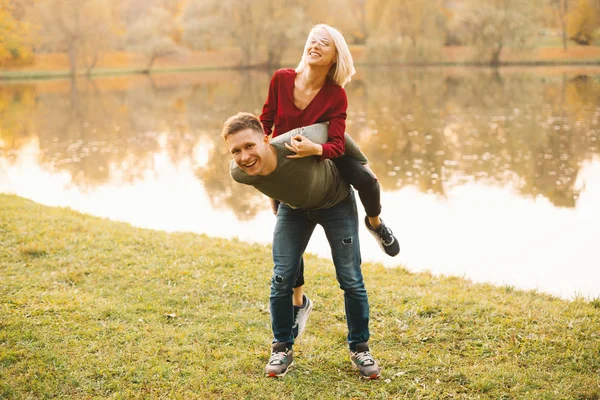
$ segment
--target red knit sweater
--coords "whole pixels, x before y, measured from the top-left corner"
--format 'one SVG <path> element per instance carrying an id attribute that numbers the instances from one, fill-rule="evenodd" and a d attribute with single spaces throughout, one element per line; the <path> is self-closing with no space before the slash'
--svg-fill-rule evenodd
<path id="1" fill-rule="evenodd" d="M 272 133 L 273 137 L 293 129 L 321 122 L 329 121 L 328 136 L 328 142 L 322 145 L 323 149 L 321 159 L 335 158 L 341 156 L 345 150 L 345 140 L 344 136 L 346 125 L 347 96 L 344 89 L 328 79 L 314 98 L 303 111 L 299 109 L 294 104 L 293 94 L 296 72 L 292 69 L 280 69 L 273 75 L 270 85 L 267 99 L 264 105 L 260 119 L 264 127 L 265 134 L 268 135 Z"/>

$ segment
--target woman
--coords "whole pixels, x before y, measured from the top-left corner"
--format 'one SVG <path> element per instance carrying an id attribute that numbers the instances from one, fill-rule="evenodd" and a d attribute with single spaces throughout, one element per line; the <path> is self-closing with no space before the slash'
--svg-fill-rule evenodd
<path id="1" fill-rule="evenodd" d="M 344 87 L 355 73 L 352 56 L 343 35 L 337 30 L 325 24 L 319 24 L 312 28 L 308 36 L 301 60 L 296 69 L 280 69 L 272 77 L 267 98 L 260 118 L 266 135 L 276 136 L 296 128 L 322 122 L 329 122 L 328 135 L 328 142 L 321 145 L 299 136 L 285 147 L 297 154 L 287 157 L 298 158 L 317 155 L 322 159 L 331 159 L 339 170 L 343 178 L 357 190 L 366 212 L 365 224 L 380 246 L 389 256 L 396 256 L 399 252 L 399 245 L 391 230 L 385 226 L 379 215 L 381 211 L 379 182 L 369 167 L 350 157 L 344 155 L 345 145 L 344 135 L 346 127 L 347 98 Z M 304 268 L 303 260 L 299 260 L 300 265 L 298 279 L 294 288 L 294 310 L 296 315 L 294 329 L 295 337 L 299 336 L 304 329 L 312 306 L 311 301 L 303 294 Z M 273 213 L 277 213 L 277 200 L 272 199 Z"/>

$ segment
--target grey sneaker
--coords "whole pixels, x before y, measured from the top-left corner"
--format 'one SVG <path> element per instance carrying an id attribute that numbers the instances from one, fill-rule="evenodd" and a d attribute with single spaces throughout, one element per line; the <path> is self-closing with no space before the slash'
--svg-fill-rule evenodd
<path id="1" fill-rule="evenodd" d="M 381 218 L 381 225 L 374 229 L 370 224 L 367 216 L 365 216 L 365 224 L 368 230 L 375 238 L 381 249 L 388 255 L 393 257 L 397 255 L 400 251 L 400 247 L 398 242 L 390 228 L 385 225 Z"/>
<path id="2" fill-rule="evenodd" d="M 305 330 L 308 319 L 313 307 L 313 303 L 305 294 L 303 297 L 303 303 L 302 307 L 294 307 L 294 312 L 295 316 L 294 320 L 294 324 L 292 328 L 292 331 L 294 338 L 298 338 L 303 332 Z"/>
<path id="3" fill-rule="evenodd" d="M 278 342 L 273 344 L 272 348 L 272 352 L 268 362 L 265 368 L 265 375 L 268 377 L 282 377 L 294 366 L 293 355 L 293 349 L 285 342 Z"/>
<path id="4" fill-rule="evenodd" d="M 380 373 L 381 369 L 370 353 L 369 348 L 367 342 L 363 343 L 358 343 L 356 346 L 356 351 L 350 351 L 350 355 L 351 361 L 353 365 L 359 372 L 362 378 L 367 380 L 376 379 L 380 378 Z"/>

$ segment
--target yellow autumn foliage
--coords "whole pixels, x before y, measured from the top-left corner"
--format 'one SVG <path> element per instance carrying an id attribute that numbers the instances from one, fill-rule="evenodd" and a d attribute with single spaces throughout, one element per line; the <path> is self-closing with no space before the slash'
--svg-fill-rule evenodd
<path id="1" fill-rule="evenodd" d="M 15 18 L 12 11 L 14 6 L 9 0 L 0 0 L 0 69 L 5 66 L 22 65 L 30 63 L 33 61 L 31 44 L 29 40 L 29 25 L 25 22 Z"/>

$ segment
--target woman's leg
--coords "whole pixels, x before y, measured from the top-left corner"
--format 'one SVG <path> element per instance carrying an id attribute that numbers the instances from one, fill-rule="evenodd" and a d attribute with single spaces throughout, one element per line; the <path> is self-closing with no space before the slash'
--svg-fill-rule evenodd
<path id="1" fill-rule="evenodd" d="M 374 218 L 373 222 L 378 222 L 381 211 L 380 196 L 380 186 L 376 177 L 368 167 L 366 167 L 357 160 L 348 156 L 344 155 L 332 160 L 338 169 L 343 179 L 350 184 L 357 190 L 368 218 Z"/>
<path id="2" fill-rule="evenodd" d="M 367 217 L 370 225 L 375 228 L 379 227 L 382 223 L 380 218 L 379 215 L 373 216 L 367 214 Z M 368 164 L 364 164 L 363 167 L 377 180 L 376 176 L 373 172 Z M 378 196 L 380 197 L 380 188 L 377 182 L 378 189 L 377 187 Z M 359 191 L 359 195 L 360 197 L 360 193 Z"/>
<path id="3" fill-rule="evenodd" d="M 365 209 L 366 215 L 365 224 L 370 232 L 376 239 L 379 245 L 385 253 L 391 256 L 395 256 L 400 252 L 399 244 L 392 231 L 383 222 L 379 216 L 381 212 L 380 195 L 380 186 L 376 177 L 370 169 L 353 158 L 345 155 L 332 160 L 338 169 L 343 179 L 350 184 L 357 190 L 362 203 Z"/>
<path id="4" fill-rule="evenodd" d="M 302 306 L 303 302 L 303 286 L 299 286 L 294 288 L 293 301 L 294 306 L 298 306 L 298 307 Z"/>
<path id="5" fill-rule="evenodd" d="M 301 307 L 303 304 L 303 300 L 304 292 L 303 294 L 304 278 L 304 262 L 302 257 L 299 264 L 298 275 L 293 290 L 294 291 L 293 296 L 293 302 L 294 306 Z"/>

